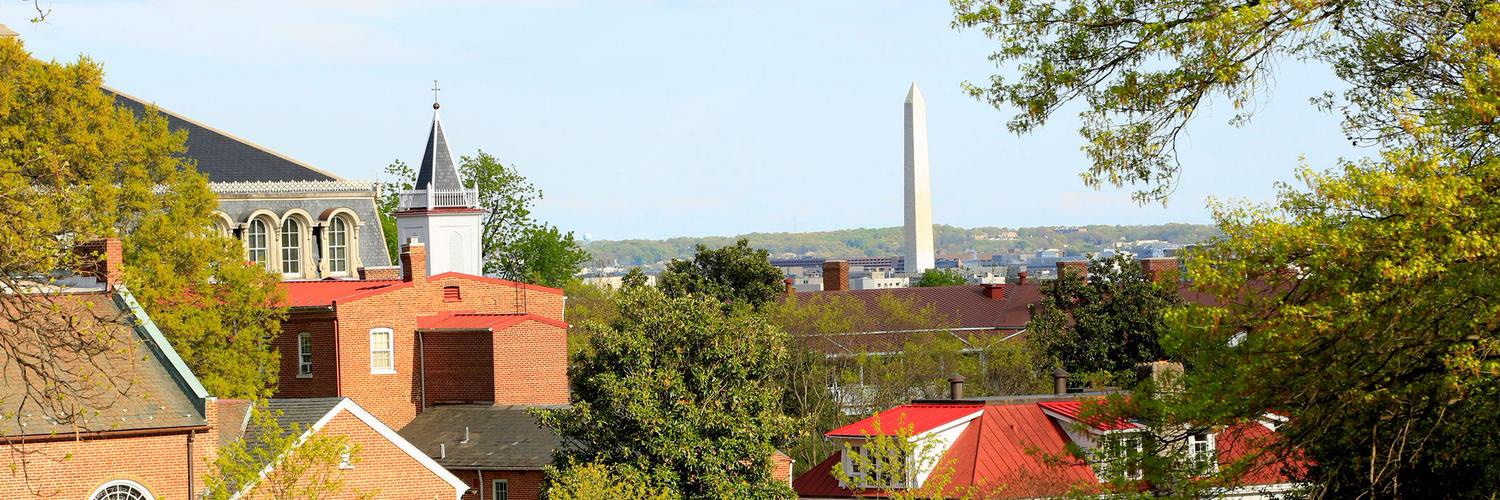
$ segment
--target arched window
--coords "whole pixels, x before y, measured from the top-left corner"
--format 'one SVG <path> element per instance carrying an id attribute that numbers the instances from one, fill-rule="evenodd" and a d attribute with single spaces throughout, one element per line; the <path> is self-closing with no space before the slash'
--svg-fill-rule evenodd
<path id="1" fill-rule="evenodd" d="M 284 275 L 295 276 L 300 276 L 302 272 L 302 232 L 300 223 L 294 218 L 289 217 L 283 221 L 281 229 L 281 271 Z"/>
<path id="2" fill-rule="evenodd" d="M 269 265 L 269 246 L 267 224 L 261 219 L 257 218 L 250 221 L 245 237 L 247 245 L 247 256 L 248 260 L 257 264 L 265 265 Z"/>
<path id="3" fill-rule="evenodd" d="M 348 228 L 344 218 L 335 216 L 329 222 L 327 239 L 328 243 L 328 253 L 329 273 L 343 274 L 348 272 Z"/>
<path id="4" fill-rule="evenodd" d="M 106 483 L 97 489 L 88 499 L 92 500 L 154 500 L 153 496 L 140 484 L 127 480 L 117 480 Z"/>

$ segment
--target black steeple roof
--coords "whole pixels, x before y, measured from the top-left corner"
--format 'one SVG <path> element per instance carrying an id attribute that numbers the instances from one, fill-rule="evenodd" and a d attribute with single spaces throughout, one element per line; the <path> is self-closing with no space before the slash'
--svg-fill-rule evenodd
<path id="1" fill-rule="evenodd" d="M 463 190 L 463 185 L 444 134 L 439 114 L 435 111 L 431 129 L 424 153 L 417 176 L 415 189 L 430 189 L 437 192 L 455 192 Z"/>

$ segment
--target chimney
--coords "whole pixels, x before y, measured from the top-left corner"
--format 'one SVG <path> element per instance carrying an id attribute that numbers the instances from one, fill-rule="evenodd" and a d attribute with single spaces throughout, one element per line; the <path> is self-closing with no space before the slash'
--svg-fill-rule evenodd
<path id="1" fill-rule="evenodd" d="M 1077 274 L 1081 277 L 1087 277 L 1088 273 L 1088 261 L 1057 261 L 1056 266 L 1057 279 L 1062 279 L 1067 272 L 1072 272 Z"/>
<path id="2" fill-rule="evenodd" d="M 790 296 L 796 294 L 795 283 L 795 278 L 784 278 L 784 285 L 785 287 L 784 291 L 785 295 Z"/>
<path id="3" fill-rule="evenodd" d="M 1163 257 L 1161 258 L 1145 258 L 1140 260 L 1141 270 L 1148 280 L 1159 283 L 1172 285 L 1176 285 L 1181 279 L 1178 260 L 1174 257 Z"/>
<path id="4" fill-rule="evenodd" d="M 425 283 L 427 270 L 427 258 L 425 245 L 412 236 L 402 248 L 401 263 L 403 280 L 408 282 Z"/>
<path id="5" fill-rule="evenodd" d="M 823 286 L 824 291 L 832 291 L 847 290 L 850 288 L 849 281 L 849 265 L 847 261 L 839 260 L 826 261 L 822 264 L 823 274 Z"/>
<path id="6" fill-rule="evenodd" d="M 967 380 L 961 375 L 956 375 L 948 379 L 950 386 L 950 399 L 955 400 L 962 400 L 964 397 L 964 382 Z"/>
<path id="7" fill-rule="evenodd" d="M 74 248 L 74 254 L 78 257 L 80 274 L 94 277 L 111 289 L 123 281 L 123 247 L 120 239 L 112 237 L 77 244 Z"/>
<path id="8" fill-rule="evenodd" d="M 1068 372 L 1060 367 L 1053 370 L 1052 375 L 1054 382 L 1054 394 L 1059 395 L 1064 395 L 1068 393 L 1068 379 L 1070 375 Z"/>
<path id="9" fill-rule="evenodd" d="M 1163 394 L 1173 394 L 1181 391 L 1181 378 L 1185 372 L 1182 364 L 1169 361 L 1161 360 L 1159 361 L 1140 363 L 1136 365 L 1137 383 L 1151 382 L 1157 392 Z"/>
<path id="10" fill-rule="evenodd" d="M 992 300 L 1002 300 L 1005 298 L 1004 285 L 1002 284 L 982 284 L 984 296 Z"/>
<path id="11" fill-rule="evenodd" d="M 363 266 L 357 269 L 359 280 L 396 280 L 403 279 L 403 268 L 399 266 Z"/>
<path id="12" fill-rule="evenodd" d="M 1028 272 L 1024 270 L 1018 271 L 1017 280 L 1017 285 L 1026 285 L 1026 280 L 1028 276 Z"/>

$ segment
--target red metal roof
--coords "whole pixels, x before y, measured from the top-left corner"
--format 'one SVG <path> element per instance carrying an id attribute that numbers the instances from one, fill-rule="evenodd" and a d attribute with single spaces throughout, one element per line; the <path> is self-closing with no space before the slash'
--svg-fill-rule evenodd
<path id="1" fill-rule="evenodd" d="M 914 436 L 945 425 L 979 412 L 982 407 L 981 403 L 914 403 L 896 407 L 873 416 L 827 432 L 825 436 L 858 437 L 881 435 L 893 435 L 901 428 L 909 428 L 909 433 Z M 880 428 L 876 430 L 877 420 Z"/>
<path id="2" fill-rule="evenodd" d="M 555 326 L 566 328 L 566 324 L 560 321 L 532 314 L 492 314 L 465 312 L 447 312 L 437 315 L 417 317 L 417 329 L 424 330 L 485 330 L 494 331 L 501 330 L 528 320 L 536 321 Z"/>
<path id="3" fill-rule="evenodd" d="M 1106 419 L 1091 415 L 1086 418 L 1080 418 L 1085 412 L 1086 408 L 1095 413 L 1100 403 L 1097 399 L 1086 401 L 1069 401 L 1043 402 L 1036 404 L 1041 408 L 1055 413 L 1076 422 L 1088 425 L 1098 430 L 1107 431 L 1136 429 L 1141 426 L 1124 419 Z"/>
<path id="4" fill-rule="evenodd" d="M 374 291 L 387 289 L 405 282 L 398 280 L 321 280 L 317 281 L 284 281 L 279 284 L 287 292 L 285 306 L 295 307 L 329 306 L 338 300 Z"/>
<path id="5" fill-rule="evenodd" d="M 513 281 L 484 276 L 473 275 L 455 272 L 446 272 L 429 277 L 428 280 L 435 280 L 449 278 L 460 278 L 474 281 L 508 285 L 513 287 L 536 291 L 540 291 L 560 295 L 564 295 L 564 291 L 560 289 L 533 284 Z"/>

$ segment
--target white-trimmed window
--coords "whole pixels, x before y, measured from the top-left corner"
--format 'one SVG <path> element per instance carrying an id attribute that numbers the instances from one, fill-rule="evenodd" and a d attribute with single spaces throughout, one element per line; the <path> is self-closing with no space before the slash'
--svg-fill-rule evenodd
<path id="1" fill-rule="evenodd" d="M 245 234 L 245 238 L 247 249 L 247 259 L 251 262 L 265 266 L 269 266 L 269 236 L 267 226 L 264 220 L 257 218 L 250 221 Z"/>
<path id="2" fill-rule="evenodd" d="M 348 274 L 348 262 L 349 242 L 348 226 L 343 217 L 334 216 L 329 222 L 327 234 L 329 272 L 335 274 Z"/>
<path id="3" fill-rule="evenodd" d="M 298 369 L 298 378 L 308 378 L 312 377 L 313 356 L 312 335 L 310 332 L 302 332 L 298 334 L 298 358 L 299 362 Z"/>
<path id="4" fill-rule="evenodd" d="M 340 452 L 338 469 L 354 469 L 352 446 L 345 444 Z"/>
<path id="5" fill-rule="evenodd" d="M 88 498 L 92 500 L 154 500 L 154 498 L 145 487 L 133 481 L 127 480 L 115 480 L 106 483 L 97 488 Z"/>
<path id="6" fill-rule="evenodd" d="M 289 217 L 283 221 L 281 228 L 281 272 L 285 275 L 293 277 L 300 277 L 302 273 L 302 225 L 298 220 Z"/>
<path id="7" fill-rule="evenodd" d="M 1195 433 L 1188 436 L 1188 454 L 1195 467 L 1200 467 L 1207 471 L 1213 471 L 1217 469 L 1216 439 L 1214 434 L 1209 432 Z"/>
<path id="8" fill-rule="evenodd" d="M 377 328 L 370 330 L 371 360 L 371 374 L 384 374 L 395 373 L 394 363 L 393 332 L 388 328 Z"/>
<path id="9" fill-rule="evenodd" d="M 492 480 L 492 500 L 509 500 L 509 495 L 508 480 Z"/>
<path id="10" fill-rule="evenodd" d="M 1104 436 L 1104 456 L 1107 474 L 1099 479 L 1106 480 L 1106 476 L 1111 476 L 1127 479 L 1140 479 L 1143 475 L 1142 465 L 1145 440 L 1145 433 L 1136 431 L 1110 433 Z"/>

